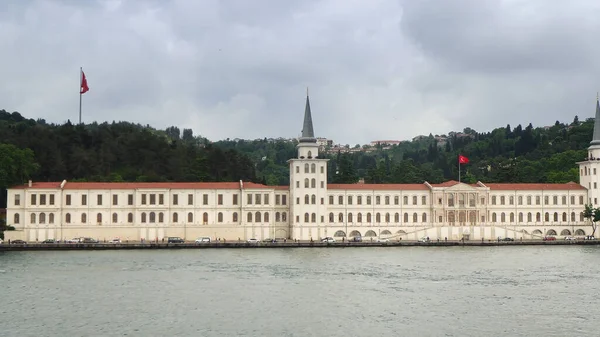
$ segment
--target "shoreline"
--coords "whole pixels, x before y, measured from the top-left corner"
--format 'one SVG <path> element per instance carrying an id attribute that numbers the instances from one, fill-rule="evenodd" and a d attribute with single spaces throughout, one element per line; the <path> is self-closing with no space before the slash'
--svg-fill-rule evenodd
<path id="1" fill-rule="evenodd" d="M 7 251 L 60 251 L 83 250 L 132 250 L 155 249 L 206 249 L 229 248 L 247 248 L 251 249 L 270 248 L 342 248 L 365 247 L 457 247 L 461 246 L 478 247 L 503 246 L 533 246 L 600 245 L 600 240 L 557 241 L 525 240 L 512 242 L 496 241 L 432 241 L 428 242 L 406 241 L 381 243 L 375 242 L 344 242 L 328 243 L 304 241 L 296 242 L 292 241 L 271 243 L 269 242 L 251 243 L 235 241 L 231 242 L 191 243 L 133 242 L 116 244 L 108 243 L 56 243 L 50 244 L 38 243 L 16 244 L 0 243 L 0 252 Z"/>

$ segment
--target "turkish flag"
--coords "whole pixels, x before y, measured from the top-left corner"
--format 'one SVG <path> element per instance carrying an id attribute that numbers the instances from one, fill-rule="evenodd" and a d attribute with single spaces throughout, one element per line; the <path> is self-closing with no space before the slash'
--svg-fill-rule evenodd
<path id="1" fill-rule="evenodd" d="M 459 154 L 458 160 L 459 164 L 465 164 L 469 163 L 469 159 L 468 158 L 464 156 Z"/>
<path id="2" fill-rule="evenodd" d="M 90 90 L 88 86 L 86 77 L 83 71 L 81 71 L 81 79 L 80 90 L 80 94 L 83 94 Z"/>

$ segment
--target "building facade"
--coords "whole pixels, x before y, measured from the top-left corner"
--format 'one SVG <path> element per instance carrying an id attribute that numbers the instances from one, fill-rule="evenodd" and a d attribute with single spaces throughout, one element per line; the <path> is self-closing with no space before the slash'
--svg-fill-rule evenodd
<path id="1" fill-rule="evenodd" d="M 319 145 L 314 133 L 310 103 L 307 96 L 302 134 L 298 141 L 298 156 L 289 160 L 290 186 L 269 186 L 245 182 L 203 183 L 110 183 L 88 182 L 33 182 L 8 189 L 7 222 L 17 230 L 5 232 L 6 238 L 40 241 L 50 238 L 62 240 L 77 237 L 90 237 L 109 240 L 117 237 L 123 240 L 161 240 L 166 237 L 177 236 L 190 240 L 207 236 L 214 239 L 237 240 L 276 238 L 315 240 L 329 236 L 340 238 L 363 237 L 367 239 L 385 238 L 411 240 L 427 237 L 432 239 L 465 240 L 494 239 L 508 237 L 516 239 L 540 239 L 546 236 L 582 236 L 591 234 L 592 228 L 583 215 L 586 202 L 597 208 L 600 197 L 597 187 L 600 182 L 597 173 L 600 169 L 600 107 L 597 101 L 594 134 L 587 159 L 579 163 L 581 183 L 549 184 L 516 184 L 484 183 L 468 184 L 452 181 L 439 184 L 327 184 L 327 159 L 319 158 Z"/>

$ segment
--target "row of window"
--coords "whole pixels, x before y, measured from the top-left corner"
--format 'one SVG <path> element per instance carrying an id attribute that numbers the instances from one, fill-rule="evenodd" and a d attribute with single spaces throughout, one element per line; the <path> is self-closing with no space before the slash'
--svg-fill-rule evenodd
<path id="1" fill-rule="evenodd" d="M 304 173 L 311 173 L 316 173 L 316 164 L 314 163 L 310 164 L 306 163 L 304 165 Z M 321 165 L 320 168 L 320 173 L 324 175 L 325 169 L 324 165 Z M 300 165 L 297 165 L 295 171 L 297 172 L 295 173 L 300 173 Z M 311 152 L 309 150 L 309 157 L 311 156 Z M 310 168 L 310 172 L 309 172 L 309 168 Z"/>
<path id="2" fill-rule="evenodd" d="M 363 200 L 363 196 L 358 195 L 356 198 L 356 205 L 362 205 L 364 200 L 366 205 L 372 205 L 372 196 L 368 195 Z M 391 196 L 384 196 L 383 201 L 385 205 L 390 205 L 391 200 Z M 344 196 L 342 195 L 337 196 L 338 201 L 338 205 L 344 205 Z M 347 205 L 353 205 L 354 196 L 349 195 L 351 196 L 347 196 Z M 375 196 L 375 205 L 379 205 L 383 202 L 381 196 Z M 412 196 L 412 205 L 418 205 L 418 196 L 414 195 L 416 196 Z M 394 205 L 400 205 L 400 196 L 394 196 Z M 421 205 L 427 205 L 427 196 L 421 196 Z M 403 204 L 408 206 L 409 202 L 409 196 L 403 196 Z M 329 197 L 329 204 L 334 206 L 335 196 L 331 195 Z"/>
<path id="3" fill-rule="evenodd" d="M 553 195 L 551 199 L 549 195 L 544 195 L 544 205 L 553 205 L 559 205 L 559 195 Z M 506 196 L 499 196 L 499 205 L 505 205 L 507 200 Z M 562 205 L 567 205 L 567 201 L 568 199 L 566 195 L 561 195 L 560 200 Z M 529 195 L 530 196 L 526 196 L 526 205 L 532 205 L 533 196 Z M 514 205 L 515 196 L 508 196 L 508 205 Z M 541 196 L 537 195 L 535 198 L 535 205 L 541 205 Z M 575 206 L 576 202 L 576 196 L 572 195 L 570 197 L 570 204 Z M 517 205 L 523 205 L 523 196 L 517 196 Z M 498 196 L 491 196 L 491 204 L 496 205 Z M 578 199 L 580 205 L 584 205 L 584 196 L 580 195 Z M 552 204 L 549 201 L 552 200 Z"/>
<path id="4" fill-rule="evenodd" d="M 554 212 L 552 217 L 552 221 L 556 222 L 560 221 L 565 222 L 569 221 L 568 218 L 568 214 L 564 211 L 560 217 L 558 212 Z M 535 214 L 535 222 L 541 222 L 542 217 L 540 211 Z M 547 222 L 551 221 L 550 213 L 545 211 L 544 216 L 544 221 Z M 518 215 L 518 222 L 523 223 L 525 214 L 521 212 Z M 576 221 L 576 213 L 571 211 L 570 218 L 571 223 Z M 533 213 L 529 212 L 527 215 L 527 222 L 533 222 Z M 506 215 L 503 211 L 500 215 L 500 222 L 506 222 Z M 515 222 L 515 214 L 511 212 L 509 215 L 509 222 Z M 497 213 L 492 213 L 492 222 L 497 222 L 498 218 Z M 579 212 L 579 221 L 582 222 L 585 220 L 583 212 Z"/>
<path id="5" fill-rule="evenodd" d="M 144 194 L 141 194 L 141 205 L 165 205 L 164 194 Z M 268 206 L 269 202 L 269 194 L 262 194 L 258 193 L 252 194 L 247 194 L 247 204 L 250 205 L 254 204 L 259 205 L 263 204 Z M 55 194 L 39 194 L 39 205 L 55 205 Z M 281 194 L 275 195 L 275 205 L 287 205 L 287 195 Z M 103 206 L 103 195 L 99 193 L 96 197 L 96 206 Z M 65 194 L 65 205 L 69 206 L 72 205 L 72 194 Z M 38 194 L 31 194 L 30 199 L 32 205 L 38 205 Z M 127 194 L 127 205 L 134 205 L 134 194 Z M 179 194 L 172 194 L 172 205 L 179 205 Z M 194 205 L 194 194 L 187 194 L 187 205 Z M 209 194 L 202 194 L 202 205 L 209 205 Z M 112 205 L 116 206 L 119 205 L 119 195 L 114 194 L 112 197 Z M 86 206 L 88 203 L 88 195 L 81 195 L 81 206 Z M 14 200 L 14 205 L 18 207 L 21 203 L 21 195 L 16 194 Z M 223 205 L 224 194 L 217 194 L 217 205 Z M 232 205 L 238 205 L 239 194 L 232 194 Z"/>
<path id="6" fill-rule="evenodd" d="M 590 175 L 592 170 L 592 169 L 588 169 L 587 167 L 584 167 L 584 169 L 581 169 L 581 174 L 582 176 L 586 175 Z M 596 175 L 596 168 L 593 168 L 593 176 L 594 175 Z M 591 155 L 590 156 L 591 158 Z"/>
<path id="7" fill-rule="evenodd" d="M 316 188 L 316 179 L 313 178 L 309 180 L 308 178 L 305 178 L 304 183 L 304 188 Z M 320 181 L 320 188 L 324 188 L 325 187 L 325 183 L 324 181 Z M 296 188 L 300 188 L 300 181 L 296 181 Z M 310 185 L 309 183 L 310 181 Z"/>
<path id="8" fill-rule="evenodd" d="M 143 223 L 163 223 L 165 220 L 165 216 L 163 212 L 148 212 L 150 213 L 142 212 L 140 216 L 140 222 Z M 47 219 L 49 224 L 53 224 L 55 216 L 53 212 L 48 214 L 48 220 L 46 214 L 42 212 L 38 214 L 33 212 L 30 216 L 30 223 L 33 224 L 37 223 L 41 224 L 45 224 Z M 255 222 L 257 223 L 270 221 L 270 216 L 268 212 L 257 212 L 253 213 L 248 211 L 247 216 L 247 222 Z M 287 222 L 287 212 L 275 212 L 275 222 Z M 187 223 L 194 223 L 194 214 L 191 212 L 187 212 Z M 178 212 L 174 212 L 172 215 L 172 223 L 177 223 L 180 221 Z M 202 217 L 202 223 L 206 225 L 209 221 L 209 215 L 206 211 Z M 224 216 L 222 212 L 217 213 L 217 222 L 221 224 L 224 220 Z M 65 213 L 65 223 L 72 223 L 72 217 L 70 213 Z M 96 223 L 102 223 L 103 219 L 102 213 L 96 213 Z M 128 223 L 134 223 L 134 217 L 133 213 L 128 213 L 127 218 Z M 82 213 L 80 219 L 81 223 L 87 223 L 87 213 Z M 20 224 L 20 214 L 15 214 L 13 220 L 14 224 Z M 118 213 L 112 213 L 112 223 L 118 223 Z M 232 222 L 238 222 L 238 213 L 234 212 L 232 215 Z"/>

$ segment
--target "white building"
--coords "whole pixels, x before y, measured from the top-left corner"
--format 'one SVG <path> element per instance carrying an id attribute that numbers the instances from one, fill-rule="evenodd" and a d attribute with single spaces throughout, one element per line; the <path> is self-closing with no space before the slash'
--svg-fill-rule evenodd
<path id="1" fill-rule="evenodd" d="M 171 236 L 179 236 L 189 240 L 202 236 L 232 240 L 255 238 L 319 239 L 326 236 L 375 238 L 380 236 L 396 239 L 417 239 L 421 237 L 476 240 L 503 237 L 530 239 L 553 235 L 591 235 L 591 226 L 583 217 L 585 202 L 598 206 L 599 193 L 597 187 L 600 182 L 597 173 L 600 169 L 600 107 L 597 102 L 595 127 L 588 158 L 580 163 L 581 183 L 551 184 L 468 184 L 451 181 L 440 184 L 327 184 L 327 159 L 319 158 L 319 146 L 314 135 L 310 104 L 307 96 L 302 135 L 299 139 L 297 158 L 290 159 L 290 186 L 272 186 L 243 182 L 207 183 L 162 183 L 34 182 L 8 189 L 7 222 L 17 230 L 4 232 L 7 239 L 42 240 L 49 238 L 64 239 L 83 236 L 109 240 L 115 237 L 132 240 L 146 239 L 153 240 Z"/>

